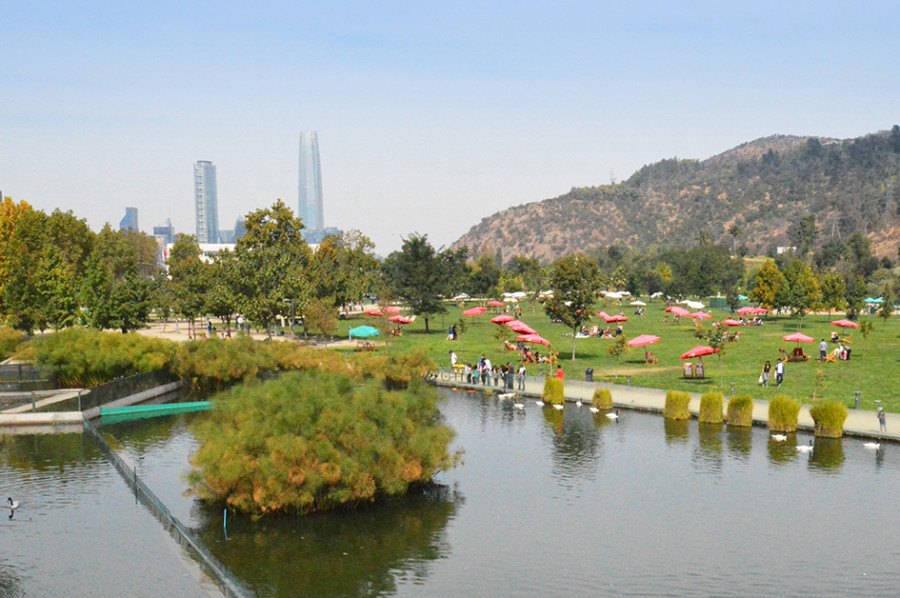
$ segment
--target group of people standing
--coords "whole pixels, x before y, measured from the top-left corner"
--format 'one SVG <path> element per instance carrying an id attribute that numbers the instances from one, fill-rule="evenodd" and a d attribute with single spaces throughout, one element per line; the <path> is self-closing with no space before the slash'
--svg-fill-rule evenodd
<path id="1" fill-rule="evenodd" d="M 463 367 L 463 374 L 467 383 L 472 384 L 480 383 L 485 386 L 502 387 L 509 390 L 514 390 L 514 384 L 517 390 L 524 390 L 527 371 L 524 363 L 520 363 L 518 367 L 508 362 L 499 366 L 492 364 L 490 359 L 483 355 L 473 364 L 466 363 Z M 458 366 L 458 360 L 455 352 L 450 351 L 451 366 Z"/>
<path id="2" fill-rule="evenodd" d="M 774 368 L 776 386 L 780 387 L 783 383 L 785 371 L 785 359 L 778 358 Z M 772 370 L 772 366 L 771 362 L 767 360 L 764 364 L 759 379 L 759 384 L 763 386 L 768 386 Z"/>

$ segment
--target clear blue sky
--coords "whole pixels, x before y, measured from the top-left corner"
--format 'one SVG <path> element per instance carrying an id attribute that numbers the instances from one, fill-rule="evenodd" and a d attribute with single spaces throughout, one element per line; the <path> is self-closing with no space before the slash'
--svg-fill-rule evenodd
<path id="1" fill-rule="evenodd" d="M 706 158 L 745 141 L 775 133 L 851 137 L 887 128 L 900 120 L 900 4 L 896 2 L 622 2 L 417 2 L 258 2 L 232 6 L 223 2 L 0 2 L 0 191 L 44 209 L 69 208 L 96 228 L 109 221 L 117 225 L 126 205 L 138 206 L 141 228 L 147 231 L 170 215 L 178 231 L 193 232 L 192 162 L 201 158 L 218 164 L 220 228 L 231 228 L 236 216 L 281 197 L 296 208 L 298 135 L 302 129 L 318 129 L 323 168 L 326 225 L 360 229 L 375 240 L 381 253 L 396 249 L 410 231 L 427 232 L 437 245 L 450 243 L 475 223 L 499 209 L 564 193 L 574 186 L 603 184 L 667 156 Z"/>

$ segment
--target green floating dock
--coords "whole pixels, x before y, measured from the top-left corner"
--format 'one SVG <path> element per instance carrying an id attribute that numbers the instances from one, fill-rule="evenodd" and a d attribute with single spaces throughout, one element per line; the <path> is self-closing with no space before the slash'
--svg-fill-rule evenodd
<path id="1" fill-rule="evenodd" d="M 211 410 L 212 406 L 211 401 L 186 402 L 130 406 L 109 408 L 100 408 L 100 416 L 105 419 L 119 421 L 188 413 Z"/>

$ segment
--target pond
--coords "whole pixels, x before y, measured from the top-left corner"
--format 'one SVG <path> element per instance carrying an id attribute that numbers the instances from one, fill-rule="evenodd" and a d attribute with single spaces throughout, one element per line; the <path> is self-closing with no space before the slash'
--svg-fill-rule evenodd
<path id="1" fill-rule="evenodd" d="M 670 594 L 675 595 L 812 595 L 835 594 L 896 595 L 900 577 L 894 531 L 900 527 L 900 510 L 891 490 L 900 487 L 900 446 L 886 445 L 876 453 L 855 440 L 819 441 L 811 454 L 797 453 L 794 444 L 806 444 L 810 437 L 802 434 L 781 444 L 771 440 L 764 429 L 731 429 L 688 422 L 670 423 L 657 415 L 623 411 L 618 423 L 570 404 L 561 412 L 527 403 L 524 410 L 475 394 L 441 391 L 447 396 L 440 409 L 457 433 L 455 446 L 465 450 L 464 465 L 439 476 L 439 485 L 403 500 L 388 501 L 356 511 L 254 520 L 229 515 L 226 535 L 220 510 L 207 508 L 183 494 L 188 455 L 197 447 L 188 423 L 201 414 L 113 425 L 106 428 L 132 457 L 145 480 L 183 522 L 193 525 L 212 552 L 259 595 L 556 595 Z"/>

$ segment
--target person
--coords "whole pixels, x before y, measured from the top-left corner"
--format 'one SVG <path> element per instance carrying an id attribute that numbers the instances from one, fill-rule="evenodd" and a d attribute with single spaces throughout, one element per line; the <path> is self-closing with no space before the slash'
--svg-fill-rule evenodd
<path id="1" fill-rule="evenodd" d="M 451 331 L 451 340 L 457 340 L 457 328 L 456 324 L 452 324 L 450 329 Z"/>
<path id="2" fill-rule="evenodd" d="M 513 390 L 514 384 L 514 377 L 515 369 L 510 362 L 507 362 L 506 367 L 506 378 L 505 378 L 507 390 Z"/>
<path id="3" fill-rule="evenodd" d="M 504 365 L 498 366 L 494 365 L 492 369 L 493 386 L 496 387 L 498 386 L 498 382 L 500 378 L 504 372 Z"/>
<path id="4" fill-rule="evenodd" d="M 518 390 L 523 391 L 525 390 L 525 382 L 527 371 L 524 363 L 521 363 L 518 372 L 517 376 L 518 380 Z"/>
<path id="5" fill-rule="evenodd" d="M 784 364 L 784 360 L 778 359 L 776 363 L 775 369 L 776 381 L 777 386 L 780 387 L 783 381 L 785 368 Z"/>
<path id="6" fill-rule="evenodd" d="M 879 428 L 881 432 L 886 432 L 886 413 L 883 408 L 884 407 L 879 407 L 877 411 L 877 416 L 879 424 Z"/>
<path id="7" fill-rule="evenodd" d="M 455 352 L 451 350 L 449 353 L 451 367 L 452 367 L 456 366 L 458 362 L 458 358 Z"/>
<path id="8" fill-rule="evenodd" d="M 824 338 L 822 338 L 819 346 L 820 356 L 820 361 L 823 362 L 825 361 L 827 354 L 827 348 L 828 350 L 827 344 Z"/>
<path id="9" fill-rule="evenodd" d="M 466 382 L 470 384 L 472 383 L 472 375 L 473 369 L 471 365 L 467 363 L 464 367 L 464 371 L 466 379 Z"/>
<path id="10" fill-rule="evenodd" d="M 488 385 L 492 370 L 492 365 L 490 359 L 486 358 L 483 360 L 482 379 L 482 385 Z"/>
<path id="11" fill-rule="evenodd" d="M 564 379 L 564 374 L 563 370 L 561 366 L 557 366 L 556 377 L 557 379 L 562 380 Z"/>
<path id="12" fill-rule="evenodd" d="M 589 367 L 585 369 L 585 377 L 586 381 L 591 382 L 593 381 L 593 375 L 594 369 L 590 367 Z"/>
<path id="13" fill-rule="evenodd" d="M 767 388 L 771 370 L 771 363 L 767 360 L 764 365 L 762 371 L 762 385 Z"/>
<path id="14" fill-rule="evenodd" d="M 844 347 L 844 357 L 846 361 L 850 361 L 852 348 L 849 344 Z"/>
<path id="15" fill-rule="evenodd" d="M 838 342 L 839 338 L 839 336 L 837 332 L 833 331 L 831 335 L 831 342 L 834 343 Z"/>

